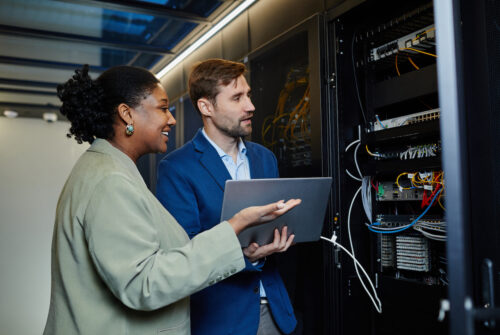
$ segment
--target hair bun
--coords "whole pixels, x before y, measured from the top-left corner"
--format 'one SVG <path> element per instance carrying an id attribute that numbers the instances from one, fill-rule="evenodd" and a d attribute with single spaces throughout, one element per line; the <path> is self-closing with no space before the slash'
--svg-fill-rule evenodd
<path id="1" fill-rule="evenodd" d="M 79 144 L 85 141 L 91 143 L 96 137 L 95 131 L 96 123 L 96 116 L 100 114 L 102 107 L 103 91 L 99 84 L 90 77 L 89 72 L 89 65 L 86 64 L 80 69 L 75 70 L 75 74 L 66 83 L 57 86 L 57 94 L 62 103 L 60 110 L 61 114 L 65 116 L 72 123 L 68 137 L 74 135 Z"/>

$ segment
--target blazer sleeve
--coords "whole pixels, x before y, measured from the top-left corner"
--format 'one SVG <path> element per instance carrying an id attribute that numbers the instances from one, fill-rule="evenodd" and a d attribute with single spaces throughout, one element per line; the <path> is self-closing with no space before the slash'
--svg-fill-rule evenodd
<path id="1" fill-rule="evenodd" d="M 176 232 L 177 224 L 174 220 L 162 223 L 171 226 L 172 235 L 181 237 L 172 246 L 159 244 L 157 222 L 153 222 L 151 199 L 133 184 L 126 176 L 112 175 L 100 182 L 91 198 L 85 213 L 84 226 L 90 256 L 100 276 L 115 296 L 128 307 L 139 310 L 152 310 L 163 307 L 188 296 L 243 269 L 245 265 L 239 243 L 233 230 L 228 222 L 224 222 L 188 241 L 179 226 Z"/>
<path id="2" fill-rule="evenodd" d="M 191 239 L 203 231 L 203 228 L 200 221 L 199 204 L 196 193 L 192 186 L 186 178 L 186 173 L 185 169 L 179 170 L 179 164 L 175 164 L 166 159 L 160 162 L 157 181 L 157 197 L 166 209 L 173 215 L 189 236 Z M 261 271 L 261 265 L 254 265 L 249 261 L 247 257 L 244 257 L 245 263 L 245 267 L 243 271 Z"/>
<path id="3" fill-rule="evenodd" d="M 158 199 L 162 204 L 176 219 L 186 231 L 190 238 L 192 238 L 202 231 L 198 202 L 196 197 L 196 193 L 192 186 L 186 178 L 185 171 L 178 171 L 178 167 L 167 159 L 165 159 L 160 162 L 158 169 L 156 195 Z"/>

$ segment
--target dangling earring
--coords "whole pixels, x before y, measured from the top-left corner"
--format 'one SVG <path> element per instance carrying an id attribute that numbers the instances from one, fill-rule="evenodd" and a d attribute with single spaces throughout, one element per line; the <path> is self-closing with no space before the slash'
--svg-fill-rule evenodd
<path id="1" fill-rule="evenodd" d="M 126 127 L 126 131 L 125 129 L 126 135 L 131 136 L 134 132 L 134 128 L 133 124 L 128 124 Z"/>

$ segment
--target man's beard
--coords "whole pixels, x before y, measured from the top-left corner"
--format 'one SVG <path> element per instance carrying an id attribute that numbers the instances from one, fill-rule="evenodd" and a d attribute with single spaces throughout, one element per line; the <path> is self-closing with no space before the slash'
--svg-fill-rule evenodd
<path id="1" fill-rule="evenodd" d="M 238 124 L 230 128 L 223 125 L 222 126 L 218 125 L 215 125 L 220 131 L 228 136 L 235 138 L 244 137 L 249 135 L 252 133 L 252 129 L 251 124 L 249 127 L 245 128 L 244 129 L 241 125 L 241 120 Z"/>

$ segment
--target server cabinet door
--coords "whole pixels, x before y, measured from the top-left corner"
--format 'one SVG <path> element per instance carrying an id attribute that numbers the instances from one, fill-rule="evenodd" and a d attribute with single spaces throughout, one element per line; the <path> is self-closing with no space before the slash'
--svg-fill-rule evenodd
<path id="1" fill-rule="evenodd" d="M 447 196 L 446 200 L 448 228 L 448 260 L 451 334 L 498 334 L 500 330 L 499 296 L 500 270 L 500 178 L 500 81 L 500 44 L 500 27 L 498 23 L 500 4 L 493 0 L 440 0 L 434 2 L 438 48 L 438 80 L 442 112 L 441 123 L 444 171 L 446 175 Z"/>

